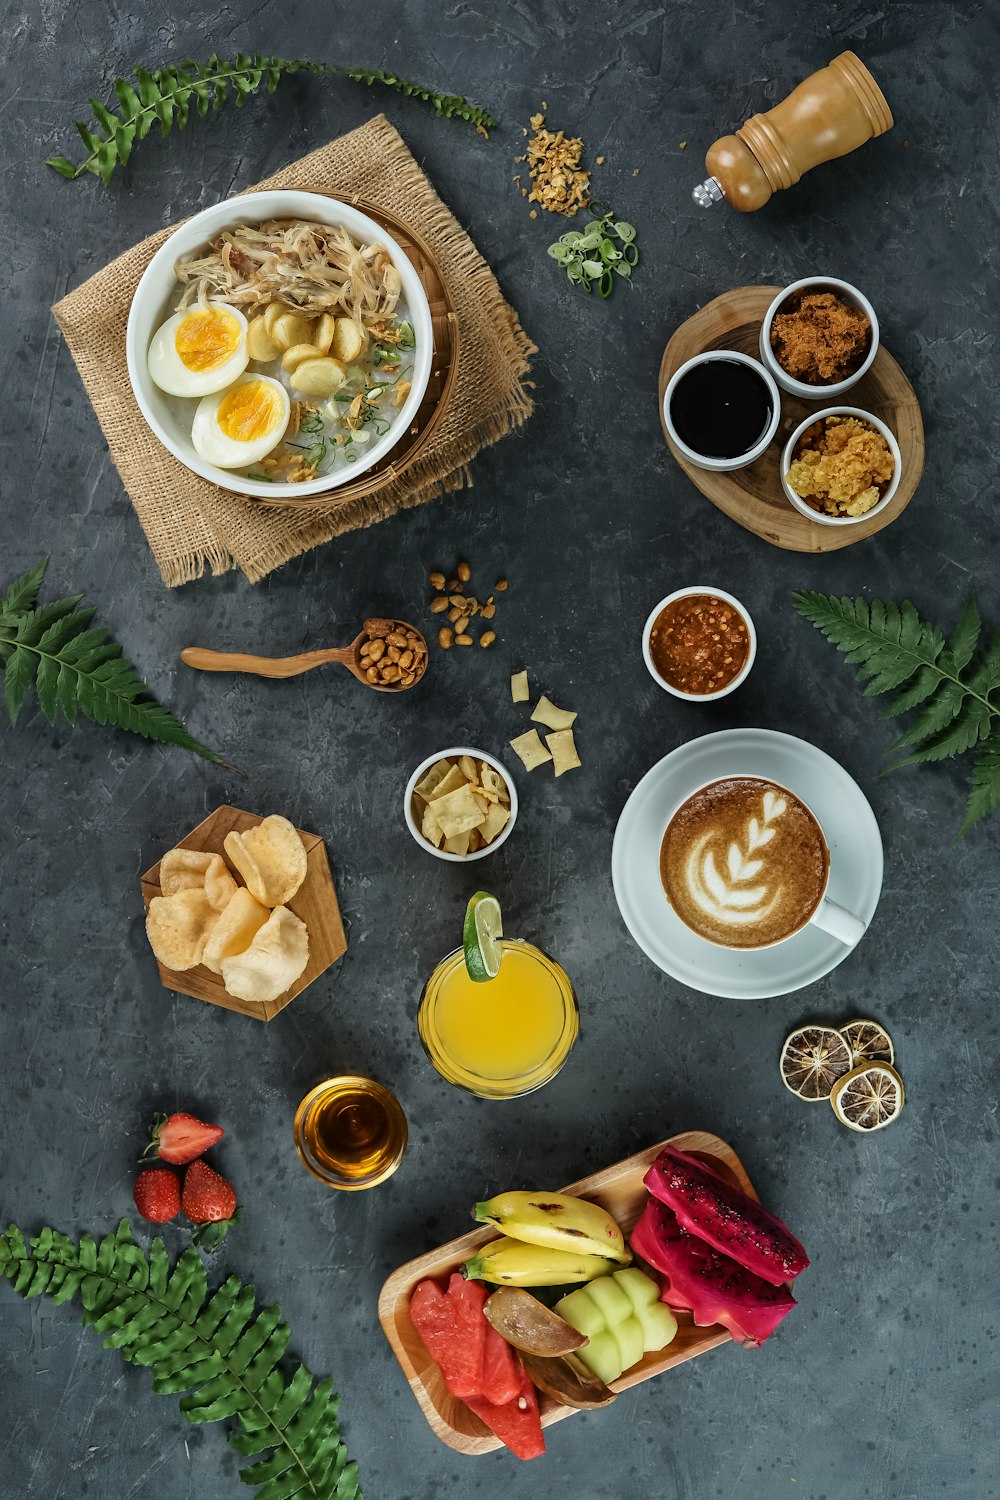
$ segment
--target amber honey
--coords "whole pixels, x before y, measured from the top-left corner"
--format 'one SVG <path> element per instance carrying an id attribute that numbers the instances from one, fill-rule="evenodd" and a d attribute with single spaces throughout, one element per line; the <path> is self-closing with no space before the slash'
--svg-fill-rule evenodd
<path id="1" fill-rule="evenodd" d="M 357 1075 L 346 1075 L 323 1081 L 303 1099 L 296 1113 L 294 1129 L 296 1146 L 301 1161 L 314 1176 L 334 1187 L 353 1191 L 374 1186 L 388 1178 L 400 1163 L 407 1144 L 407 1122 L 401 1107 L 391 1092 L 375 1081 Z"/>

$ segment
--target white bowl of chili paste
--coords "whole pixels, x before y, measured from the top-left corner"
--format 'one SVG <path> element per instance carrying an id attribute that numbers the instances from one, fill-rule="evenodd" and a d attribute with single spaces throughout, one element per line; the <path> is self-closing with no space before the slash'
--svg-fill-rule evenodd
<path id="1" fill-rule="evenodd" d="M 642 634 L 642 652 L 648 670 L 658 686 L 682 699 L 704 701 L 724 697 L 741 685 L 753 667 L 757 645 L 755 628 L 748 611 L 735 597 L 719 589 L 699 585 L 677 590 L 661 600 L 648 615 Z"/>

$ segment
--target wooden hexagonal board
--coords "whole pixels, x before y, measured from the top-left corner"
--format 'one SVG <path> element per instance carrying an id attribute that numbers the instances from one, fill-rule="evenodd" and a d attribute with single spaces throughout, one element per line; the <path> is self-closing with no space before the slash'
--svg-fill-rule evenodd
<path id="1" fill-rule="evenodd" d="M 346 952 L 347 944 L 323 839 L 316 834 L 297 829 L 307 853 L 307 874 L 300 889 L 287 905 L 306 925 L 309 937 L 309 956 L 307 966 L 297 981 L 274 1001 L 255 1003 L 238 999 L 227 992 L 220 977 L 203 965 L 184 971 L 174 971 L 157 962 L 161 982 L 166 988 L 268 1022 Z M 224 840 L 230 831 L 244 832 L 262 823 L 263 817 L 224 804 L 178 842 L 177 847 L 225 855 Z M 141 877 L 141 889 L 146 910 L 154 896 L 161 895 L 158 862 Z M 232 871 L 239 884 L 243 884 L 236 870 Z"/>

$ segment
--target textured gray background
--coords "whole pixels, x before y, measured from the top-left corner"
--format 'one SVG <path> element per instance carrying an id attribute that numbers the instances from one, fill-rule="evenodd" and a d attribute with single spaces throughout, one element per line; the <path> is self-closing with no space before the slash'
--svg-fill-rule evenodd
<path id="1" fill-rule="evenodd" d="M 244 1221 L 219 1259 L 284 1307 L 298 1353 L 342 1389 L 344 1430 L 370 1500 L 466 1496 L 792 1500 L 979 1500 L 996 1493 L 995 1382 L 995 822 L 955 847 L 965 776 L 956 765 L 878 777 L 889 735 L 835 653 L 790 608 L 794 586 L 903 596 L 949 623 L 971 585 L 1000 624 L 996 571 L 996 5 L 611 3 L 291 4 L 162 6 L 41 2 L 3 6 L 2 581 L 51 551 L 50 590 L 85 590 L 156 690 L 204 737 L 249 770 L 247 783 L 189 757 L 82 725 L 50 729 L 35 711 L 2 736 L 0 1151 L 4 1218 L 101 1232 L 128 1211 L 140 1128 L 153 1106 L 193 1106 L 228 1128 L 218 1159 L 244 1199 Z M 165 591 L 48 310 L 49 304 L 139 237 L 253 181 L 384 107 L 488 258 L 537 343 L 538 409 L 529 426 L 476 461 L 474 490 L 315 551 L 253 590 L 234 575 Z M 467 1204 L 502 1185 L 559 1184 L 691 1125 L 718 1131 L 738 1147 L 765 1200 L 801 1234 L 813 1258 L 797 1312 L 760 1353 L 725 1348 L 549 1433 L 546 1462 L 458 1458 L 432 1436 L 377 1327 L 375 1295 L 393 1266 L 465 1228 Z M 886 841 L 886 886 L 870 936 L 840 969 L 806 993 L 749 1005 L 695 995 L 654 970 L 625 934 L 608 877 L 612 829 L 630 787 L 663 752 L 705 731 L 747 724 L 803 734 L 843 762 L 871 798 Z M 710 509 L 666 455 L 657 421 L 654 381 L 666 335 L 696 307 L 735 283 L 786 281 L 821 269 L 862 284 L 923 401 L 929 461 L 917 498 L 891 530 L 823 560 L 773 550 Z M 163 849 L 223 800 L 283 813 L 326 835 L 351 942 L 347 958 L 268 1028 L 162 990 L 144 940 L 137 877 Z M 222 1434 L 183 1425 L 175 1407 L 80 1329 L 78 1314 L 0 1291 L 0 1490 L 11 1497 L 234 1497 L 243 1492 Z M 537 1096 L 505 1106 L 478 1103 L 439 1082 L 420 1052 L 413 1019 L 422 978 L 456 939 L 464 904 L 481 877 L 501 896 L 508 930 L 537 938 L 563 961 L 580 990 L 583 1036 L 561 1078 Z M 69 120 L 131 65 L 239 48 L 386 65 L 489 104 L 505 123 L 489 142 L 419 106 L 345 82 L 289 81 L 277 94 L 145 146 L 112 189 L 56 179 L 42 158 L 73 149 Z M 507 702 L 506 673 L 526 663 L 540 685 L 578 709 L 585 770 L 567 780 L 517 777 L 524 804 L 516 836 L 477 875 L 427 859 L 403 831 L 399 792 L 415 761 L 456 738 L 498 750 L 520 725 Z M 420 617 L 426 570 L 465 554 L 483 579 L 510 574 L 495 651 L 435 659 L 433 680 L 401 703 L 369 695 L 332 670 L 283 685 L 197 677 L 176 663 L 185 642 L 286 651 L 347 640 L 368 610 Z M 856 48 L 882 83 L 898 118 L 894 132 L 750 215 L 697 213 L 688 198 L 705 146 L 845 47 Z M 552 119 L 607 157 L 594 189 L 640 226 L 641 271 L 607 306 L 573 294 L 544 253 L 560 222 L 533 220 L 510 184 L 523 123 L 543 99 Z M 780 1087 L 775 1058 L 791 1024 L 863 1013 L 891 1026 L 909 1096 L 902 1122 L 872 1140 L 854 1137 Z M 757 619 L 761 652 L 749 685 L 717 706 L 685 707 L 651 685 L 636 645 L 648 606 L 674 585 L 705 578 L 738 591 Z M 289 1132 L 295 1102 L 326 1070 L 370 1070 L 396 1088 L 411 1119 L 412 1149 L 392 1184 L 370 1195 L 337 1196 L 299 1168 Z"/>

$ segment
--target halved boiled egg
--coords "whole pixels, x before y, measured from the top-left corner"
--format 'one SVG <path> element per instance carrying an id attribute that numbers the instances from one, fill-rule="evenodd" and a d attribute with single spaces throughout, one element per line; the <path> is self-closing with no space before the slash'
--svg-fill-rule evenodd
<path id="1" fill-rule="evenodd" d="M 279 443 L 285 433 L 290 413 L 290 400 L 287 390 L 277 379 L 257 374 L 243 376 L 226 390 L 206 395 L 196 408 L 190 438 L 199 457 L 223 469 L 235 469 L 259 461 Z"/>
<path id="2" fill-rule="evenodd" d="M 168 394 L 185 397 L 198 397 L 225 389 L 246 369 L 249 357 L 246 345 L 247 321 L 241 312 L 223 303 L 211 302 L 175 314 L 158 329 L 151 342 L 147 358 L 150 376 L 157 386 Z"/>

